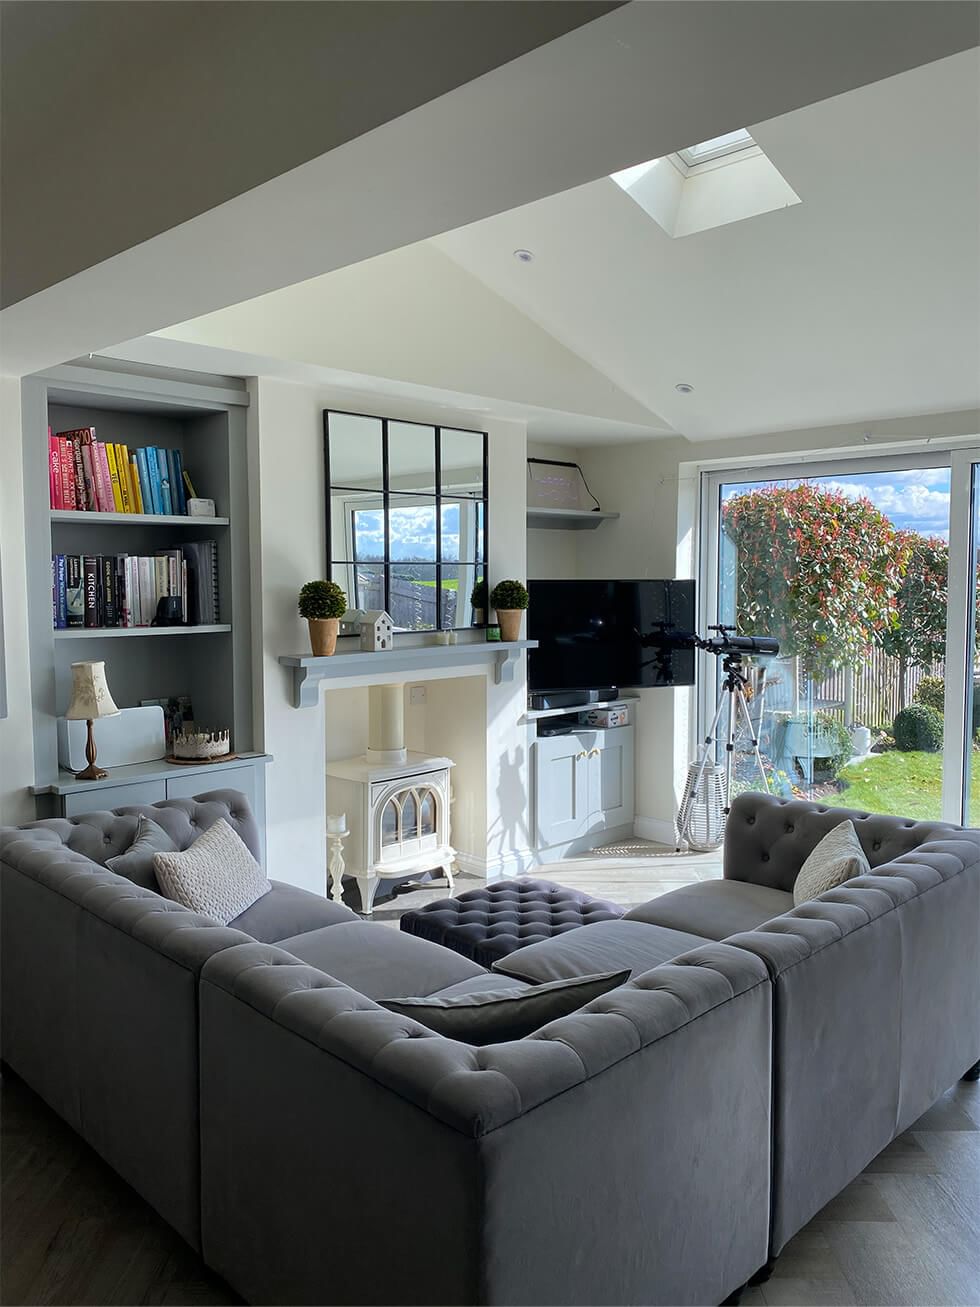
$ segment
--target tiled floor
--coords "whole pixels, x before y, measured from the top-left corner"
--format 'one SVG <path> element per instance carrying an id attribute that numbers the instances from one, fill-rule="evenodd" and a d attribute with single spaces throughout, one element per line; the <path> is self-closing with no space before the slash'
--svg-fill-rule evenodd
<path id="1" fill-rule="evenodd" d="M 743 1307 L 835 1307 L 846 1305 L 929 1307 L 980 1306 L 980 1085 L 960 1083 L 884 1152 L 787 1245 L 769 1282 L 743 1293 Z M 5 1074 L 0 1091 L 2 1108 L 0 1302 L 7 1304 L 228 1304 L 240 1301 L 143 1202 L 17 1078 Z M 594 858 L 544 867 L 540 874 L 631 906 L 691 880 L 720 876 L 719 855 L 680 856 L 643 845 L 641 857 L 628 860 L 611 849 Z M 396 927 L 405 908 L 447 896 L 444 884 L 405 893 L 375 909 L 375 920 Z M 458 877 L 457 892 L 481 883 L 475 877 Z"/>

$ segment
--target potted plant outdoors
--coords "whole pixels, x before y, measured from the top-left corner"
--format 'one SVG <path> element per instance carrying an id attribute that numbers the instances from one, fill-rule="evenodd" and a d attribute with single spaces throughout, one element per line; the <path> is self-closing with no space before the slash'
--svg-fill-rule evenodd
<path id="1" fill-rule="evenodd" d="M 311 648 L 314 656 L 332 656 L 335 652 L 339 629 L 339 620 L 348 607 L 345 592 L 333 581 L 315 580 L 305 583 L 299 592 L 298 609 L 300 616 L 307 619 L 309 629 Z"/>
<path id="2" fill-rule="evenodd" d="M 516 580 L 503 580 L 495 585 L 490 594 L 490 604 L 496 611 L 502 640 L 508 642 L 518 641 L 520 637 L 521 615 L 528 608 L 529 598 L 528 591 L 522 583 Z"/>
<path id="3" fill-rule="evenodd" d="M 487 612 L 487 581 L 482 578 L 474 584 L 470 597 L 470 602 L 474 615 L 475 624 L 481 626 L 486 624 Z"/>

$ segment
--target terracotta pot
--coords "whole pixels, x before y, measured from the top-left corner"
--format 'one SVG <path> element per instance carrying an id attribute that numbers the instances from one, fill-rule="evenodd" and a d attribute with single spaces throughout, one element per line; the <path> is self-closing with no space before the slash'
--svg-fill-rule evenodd
<path id="1" fill-rule="evenodd" d="M 308 623 L 312 653 L 315 657 L 330 656 L 335 654 L 340 622 L 338 618 L 314 619 L 309 617 Z"/>
<path id="2" fill-rule="evenodd" d="M 501 634 L 501 640 L 505 642 L 512 642 L 520 639 L 521 621 L 524 609 L 497 609 L 496 612 Z"/>

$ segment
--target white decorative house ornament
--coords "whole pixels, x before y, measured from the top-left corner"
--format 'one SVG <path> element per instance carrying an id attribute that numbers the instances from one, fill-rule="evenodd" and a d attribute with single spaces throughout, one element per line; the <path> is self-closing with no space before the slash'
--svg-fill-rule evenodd
<path id="1" fill-rule="evenodd" d="M 384 610 L 366 610 L 361 614 L 360 635 L 360 646 L 363 651 L 387 651 L 393 649 L 394 626 L 391 618 Z"/>

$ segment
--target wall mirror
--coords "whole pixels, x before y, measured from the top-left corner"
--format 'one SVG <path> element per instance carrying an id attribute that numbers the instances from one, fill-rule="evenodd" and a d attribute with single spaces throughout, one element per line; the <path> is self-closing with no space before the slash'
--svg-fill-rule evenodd
<path id="1" fill-rule="evenodd" d="M 487 540 L 487 433 L 330 410 L 323 411 L 327 495 L 326 510 L 328 575 L 345 590 L 350 608 L 387 610 L 399 631 L 457 630 L 477 625 L 487 605 L 471 603 L 474 586 L 485 579 Z"/>

